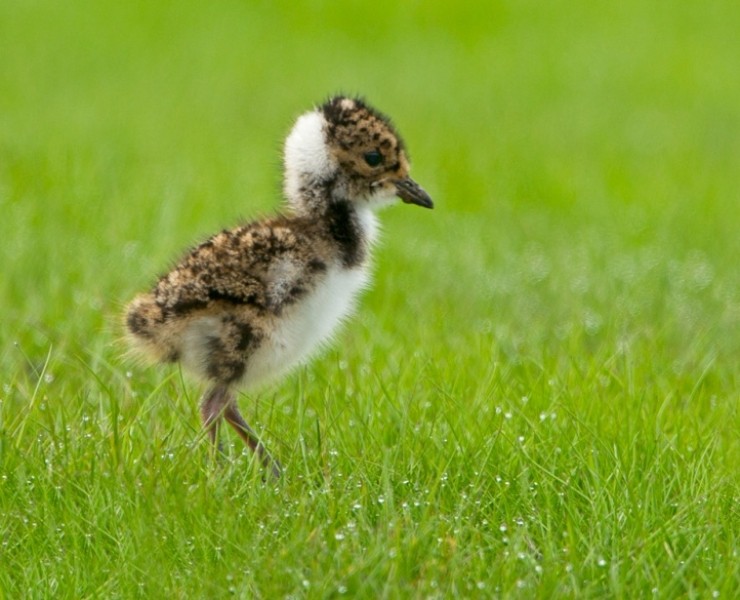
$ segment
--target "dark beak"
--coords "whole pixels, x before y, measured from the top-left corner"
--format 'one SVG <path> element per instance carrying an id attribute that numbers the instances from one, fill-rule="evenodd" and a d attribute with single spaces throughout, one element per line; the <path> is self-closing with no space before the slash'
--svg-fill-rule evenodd
<path id="1" fill-rule="evenodd" d="M 409 177 L 404 178 L 394 182 L 397 190 L 397 195 L 406 203 L 415 204 L 429 209 L 433 208 L 433 202 L 430 196 L 413 180 Z"/>

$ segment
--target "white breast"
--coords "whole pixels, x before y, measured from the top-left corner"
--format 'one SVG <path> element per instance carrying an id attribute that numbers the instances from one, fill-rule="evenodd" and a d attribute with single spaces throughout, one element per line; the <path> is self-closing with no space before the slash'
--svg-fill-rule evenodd
<path id="1" fill-rule="evenodd" d="M 312 293 L 302 298 L 295 305 L 285 310 L 275 322 L 275 329 L 264 339 L 255 353 L 250 357 L 246 373 L 241 383 L 246 388 L 257 387 L 279 377 L 295 366 L 304 362 L 325 343 L 329 340 L 339 324 L 353 311 L 358 294 L 368 283 L 369 275 L 366 267 L 347 269 L 336 266 L 327 271 L 323 280 Z"/>

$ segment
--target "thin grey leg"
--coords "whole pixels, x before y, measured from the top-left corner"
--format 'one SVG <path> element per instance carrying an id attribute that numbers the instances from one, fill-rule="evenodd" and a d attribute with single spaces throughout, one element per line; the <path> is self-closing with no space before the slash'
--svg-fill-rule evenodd
<path id="1" fill-rule="evenodd" d="M 226 408 L 224 412 L 224 416 L 227 422 L 231 425 L 250 448 L 256 453 L 264 467 L 269 469 L 273 477 L 277 480 L 281 475 L 281 466 L 279 462 L 270 455 L 259 439 L 257 435 L 250 427 L 243 418 L 233 401 Z"/>
<path id="2" fill-rule="evenodd" d="M 233 397 L 228 388 L 221 386 L 215 386 L 204 395 L 200 408 L 204 426 L 208 434 L 212 444 L 220 449 L 218 438 L 218 432 L 221 420 L 224 415 L 225 409 L 232 401 Z"/>

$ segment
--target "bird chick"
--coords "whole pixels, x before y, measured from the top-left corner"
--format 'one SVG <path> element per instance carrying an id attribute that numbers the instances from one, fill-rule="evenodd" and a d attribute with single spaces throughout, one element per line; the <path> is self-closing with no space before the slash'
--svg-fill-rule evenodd
<path id="1" fill-rule="evenodd" d="M 151 292 L 137 296 L 126 309 L 125 323 L 135 348 L 160 362 L 180 362 L 184 369 L 210 385 L 201 402 L 202 419 L 212 441 L 216 444 L 218 425 L 225 418 L 276 478 L 280 476 L 280 464 L 268 454 L 258 437 L 241 416 L 235 402 L 236 389 L 252 390 L 281 376 L 304 361 L 332 335 L 338 324 L 352 312 L 357 294 L 368 284 L 370 251 L 377 231 L 374 210 L 398 197 L 405 202 L 432 209 L 430 196 L 409 175 L 409 162 L 403 142 L 387 117 L 359 99 L 339 96 L 299 117 L 287 138 L 284 151 L 284 191 L 289 208 L 280 215 L 219 232 L 188 252 L 170 272 L 161 276 Z"/>

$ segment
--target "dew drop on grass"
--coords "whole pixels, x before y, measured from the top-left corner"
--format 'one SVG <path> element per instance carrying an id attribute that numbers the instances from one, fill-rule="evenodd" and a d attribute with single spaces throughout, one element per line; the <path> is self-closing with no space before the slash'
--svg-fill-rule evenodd
<path id="1" fill-rule="evenodd" d="M 507 531 L 507 525 L 504 523 L 502 523 L 499 527 L 499 529 L 502 533 Z"/>
<path id="2" fill-rule="evenodd" d="M 603 557 L 600 557 L 597 562 L 598 566 L 602 567 L 606 566 L 607 562 Z"/>
<path id="3" fill-rule="evenodd" d="M 345 537 L 344 533 L 340 532 L 336 532 L 334 536 L 336 541 L 341 541 L 345 539 Z"/>

